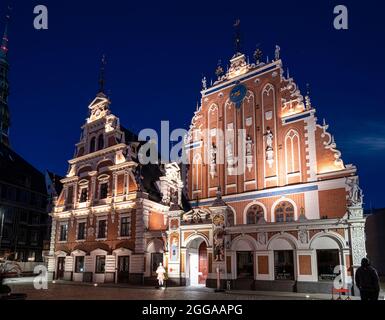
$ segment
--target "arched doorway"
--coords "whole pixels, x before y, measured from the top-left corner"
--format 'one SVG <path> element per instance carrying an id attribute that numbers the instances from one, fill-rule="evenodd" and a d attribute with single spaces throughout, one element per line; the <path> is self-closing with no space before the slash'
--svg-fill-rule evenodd
<path id="1" fill-rule="evenodd" d="M 187 279 L 186 284 L 189 286 L 205 286 L 208 275 L 208 265 L 207 244 L 205 240 L 201 237 L 197 237 L 189 242 L 186 248 L 186 275 Z"/>

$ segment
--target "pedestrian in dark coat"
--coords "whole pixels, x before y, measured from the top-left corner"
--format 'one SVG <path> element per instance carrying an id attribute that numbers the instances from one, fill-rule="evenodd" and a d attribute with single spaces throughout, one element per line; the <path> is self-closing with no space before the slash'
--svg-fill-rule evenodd
<path id="1" fill-rule="evenodd" d="M 374 301 L 378 300 L 380 288 L 379 279 L 377 272 L 370 264 L 369 260 L 367 258 L 363 258 L 361 263 L 361 267 L 357 269 L 355 278 L 357 287 L 360 289 L 361 300 L 366 301 Z"/>

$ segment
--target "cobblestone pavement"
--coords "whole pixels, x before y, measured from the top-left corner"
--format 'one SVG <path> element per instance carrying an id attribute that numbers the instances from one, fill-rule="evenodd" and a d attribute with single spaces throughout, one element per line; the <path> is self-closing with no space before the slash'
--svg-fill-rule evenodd
<path id="1" fill-rule="evenodd" d="M 89 284 L 61 283 L 49 284 L 48 290 L 35 290 L 32 283 L 27 281 L 17 282 L 8 283 L 12 289 L 12 293 L 23 293 L 27 294 L 28 300 L 304 300 L 308 299 L 319 300 L 328 300 L 332 297 L 328 295 L 309 295 L 307 298 L 305 294 L 270 292 L 253 292 L 243 291 L 220 293 L 215 293 L 213 289 L 209 289 L 204 287 L 185 287 L 169 288 L 161 290 L 150 287 L 127 287 L 112 285 L 100 285 L 96 287 Z"/>

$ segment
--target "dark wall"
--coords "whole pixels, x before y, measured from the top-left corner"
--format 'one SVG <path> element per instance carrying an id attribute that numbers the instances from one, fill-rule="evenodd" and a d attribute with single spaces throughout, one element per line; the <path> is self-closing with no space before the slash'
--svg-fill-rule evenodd
<path id="1" fill-rule="evenodd" d="M 366 227 L 366 238 L 367 254 L 372 264 L 377 270 L 380 276 L 385 277 L 385 209 L 377 209 L 379 210 L 374 210 L 367 216 Z"/>

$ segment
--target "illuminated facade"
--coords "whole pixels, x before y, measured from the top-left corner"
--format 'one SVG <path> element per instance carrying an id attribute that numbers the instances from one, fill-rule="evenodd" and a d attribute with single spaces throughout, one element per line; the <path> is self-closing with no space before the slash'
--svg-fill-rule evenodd
<path id="1" fill-rule="evenodd" d="M 204 78 L 201 103 L 194 115 L 188 136 L 185 142 L 190 165 L 186 185 L 194 212 L 203 214 L 208 221 L 195 224 L 193 229 L 182 224 L 180 231 L 182 256 L 181 263 L 189 259 L 189 238 L 192 232 L 194 241 L 207 246 L 207 285 L 215 286 L 218 267 L 222 278 L 234 288 L 242 289 L 273 290 L 308 292 L 331 292 L 337 265 L 347 266 L 342 272 L 342 280 L 347 283 L 365 255 L 364 219 L 362 205 L 362 192 L 359 187 L 356 166 L 345 165 L 325 122 L 320 124 L 316 117 L 316 110 L 311 104 L 309 95 L 303 96 L 295 82 L 283 69 L 279 46 L 276 46 L 274 61 L 261 62 L 261 50 L 254 53 L 255 63 L 247 62 L 246 56 L 238 51 L 230 61 L 230 67 L 226 73 L 219 64 L 216 74 L 219 79 L 209 87 Z"/>
<path id="2" fill-rule="evenodd" d="M 255 63 L 247 62 L 246 56 L 238 51 L 230 61 L 230 67 L 226 73 L 220 65 L 216 73 L 219 79 L 209 87 L 204 78 L 201 103 L 195 112 L 189 132 L 185 139 L 185 148 L 189 163 L 184 181 L 179 166 L 173 163 L 165 165 L 139 165 L 140 144 L 135 136 L 121 126 L 118 118 L 111 114 L 108 99 L 102 91 L 89 106 L 90 115 L 83 127 L 80 141 L 76 146 L 75 158 L 69 161 L 70 166 L 67 176 L 62 180 L 63 188 L 52 213 L 53 222 L 49 266 L 49 270 L 56 278 L 76 281 L 154 283 L 156 266 L 162 261 L 167 270 L 168 283 L 176 285 L 206 285 L 214 288 L 219 274 L 222 286 L 238 289 L 331 292 L 336 266 L 342 265 L 342 281 L 349 282 L 362 257 L 366 256 L 365 247 L 362 197 L 355 166 L 344 164 L 326 123 L 319 124 L 308 95 L 304 98 L 293 79 L 283 71 L 279 47 L 277 47 L 274 60 L 262 64 L 260 50 L 255 53 Z"/>
<path id="3" fill-rule="evenodd" d="M 138 158 L 139 143 L 135 135 L 121 126 L 118 118 L 111 114 L 109 107 L 110 102 L 102 91 L 89 106 L 90 115 L 82 129 L 80 141 L 76 146 L 75 158 L 69 161 L 69 170 L 67 176 L 61 180 L 64 189 L 55 201 L 55 205 L 52 214 L 52 226 L 51 243 L 48 266 L 50 274 L 56 279 L 70 280 L 84 282 L 121 282 L 142 283 L 146 280 L 154 280 L 156 268 L 163 259 L 163 254 L 166 250 L 167 236 L 167 214 L 171 205 L 171 199 L 182 199 L 181 194 L 183 185 L 180 179 L 180 171 L 178 165 L 172 164 L 162 166 L 154 165 L 139 165 Z M 181 200 L 175 200 L 177 206 Z"/>

